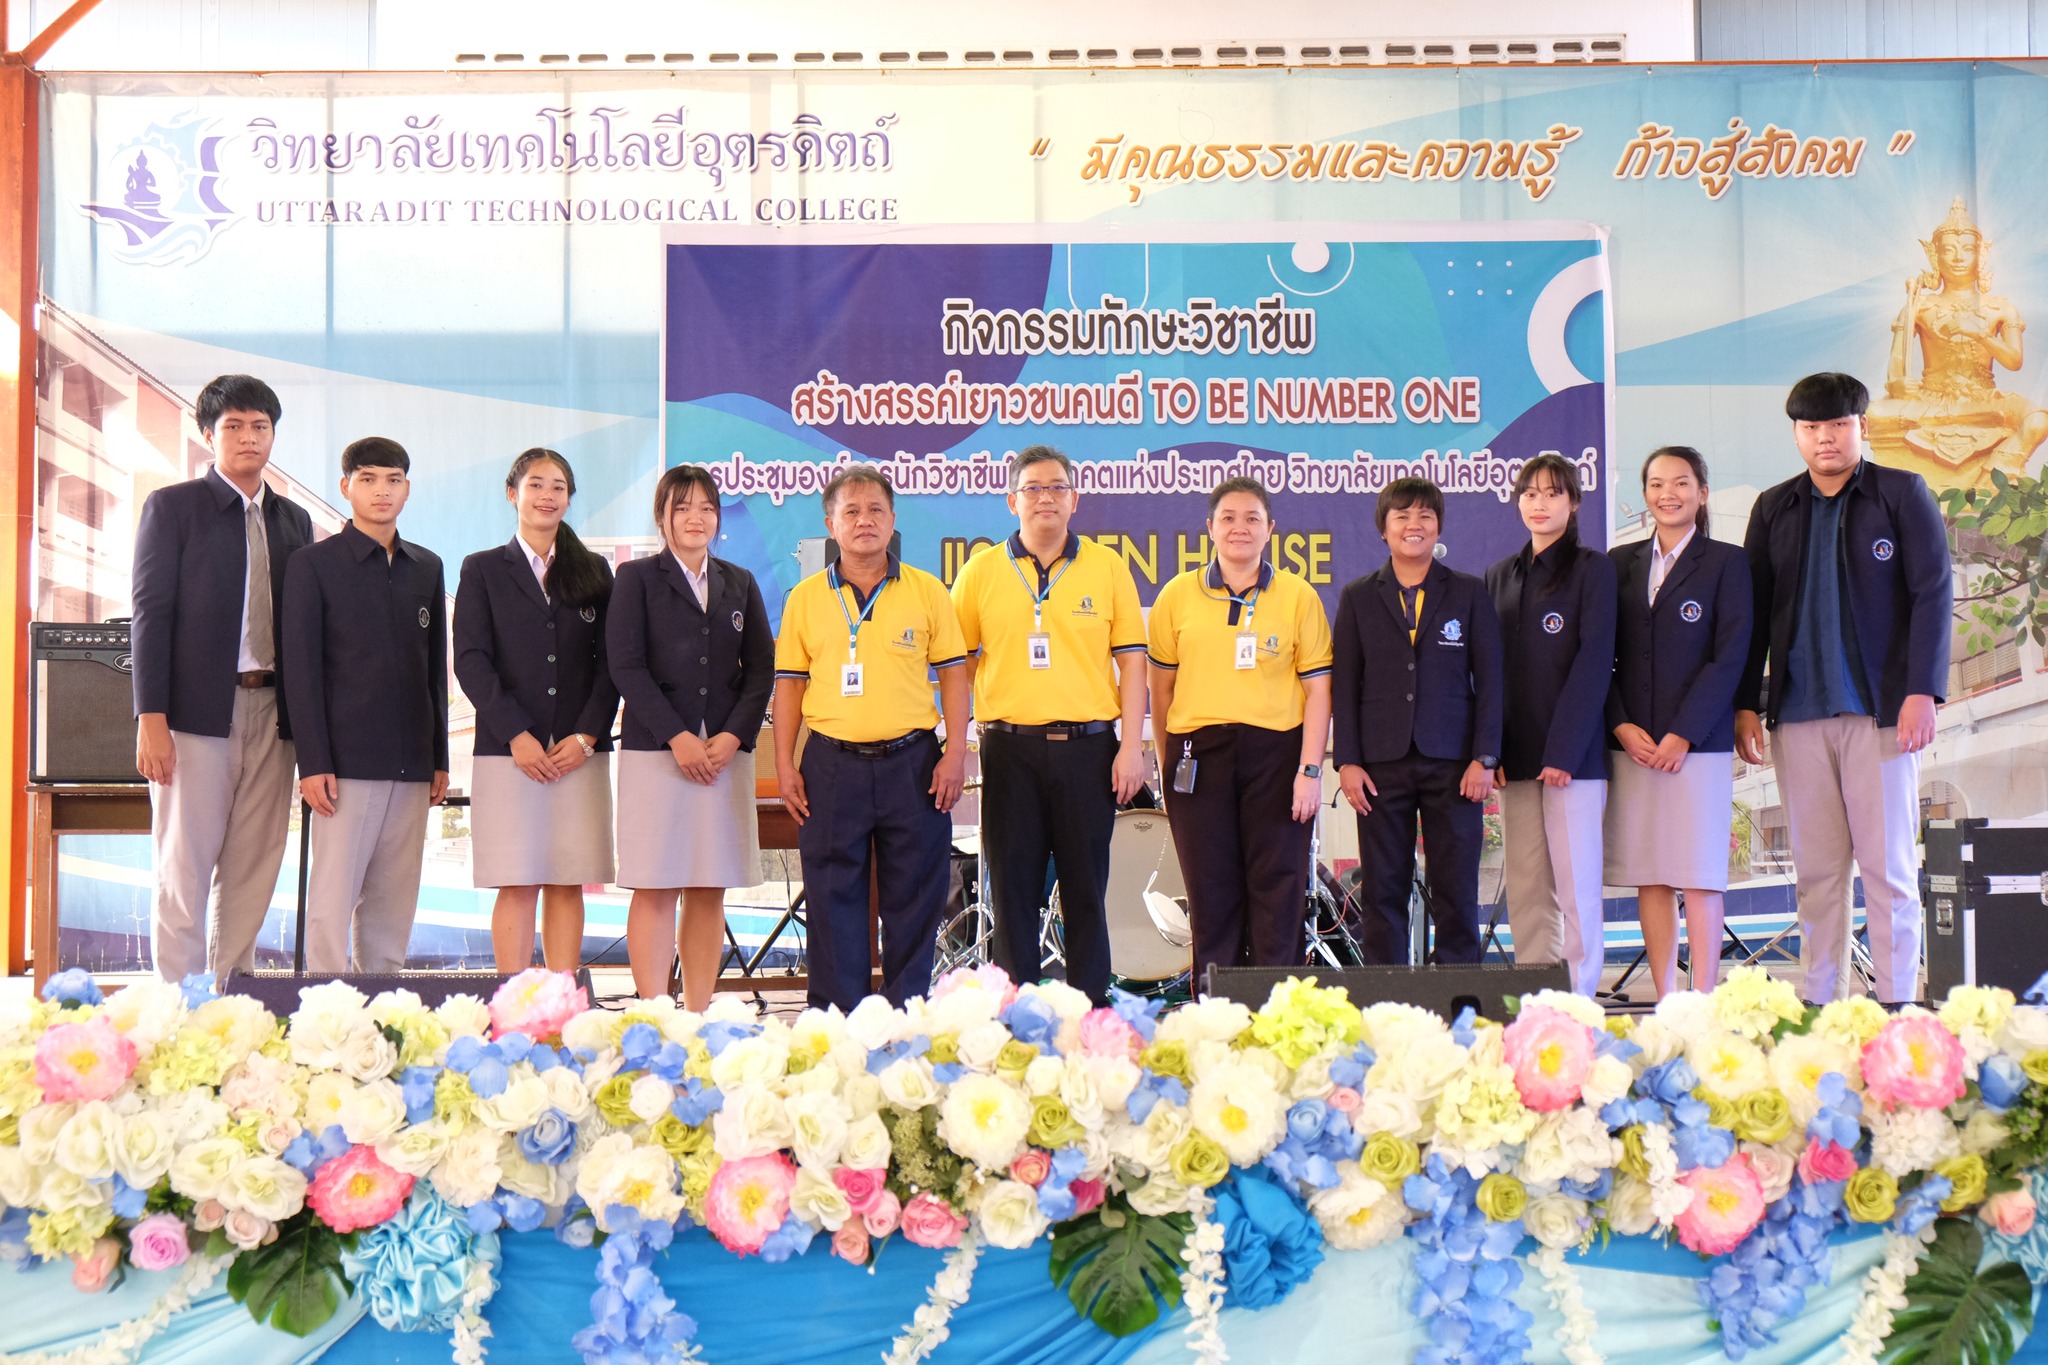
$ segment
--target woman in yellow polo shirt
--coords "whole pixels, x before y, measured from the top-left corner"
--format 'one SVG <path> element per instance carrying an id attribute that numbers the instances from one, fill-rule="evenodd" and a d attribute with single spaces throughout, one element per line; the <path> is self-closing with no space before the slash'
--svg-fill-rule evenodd
<path id="1" fill-rule="evenodd" d="M 1311 870 L 1311 823 L 1322 795 L 1320 766 L 1326 750 L 1331 709 L 1332 642 L 1326 614 L 1314 589 L 1297 574 L 1275 570 L 1265 556 L 1272 532 L 1270 496 L 1255 478 L 1232 478 L 1210 493 L 1207 529 L 1215 556 L 1205 567 L 1180 574 L 1161 589 L 1152 606 L 1148 629 L 1152 716 L 1174 843 L 1189 893 L 1197 990 L 1210 964 L 1292 966 L 1303 959 L 1304 904 Z"/>

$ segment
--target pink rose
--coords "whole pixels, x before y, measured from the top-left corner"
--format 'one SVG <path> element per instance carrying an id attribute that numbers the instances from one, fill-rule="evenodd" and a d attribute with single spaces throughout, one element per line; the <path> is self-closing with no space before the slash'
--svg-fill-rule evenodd
<path id="1" fill-rule="evenodd" d="M 1523 1103 L 1533 1111 L 1546 1112 L 1564 1109 L 1577 1102 L 1596 1054 L 1593 1029 L 1564 1014 L 1543 1006 L 1525 1006 L 1503 1033 L 1506 1064 L 1511 1068 Z"/>
<path id="2" fill-rule="evenodd" d="M 1927 1109 L 1942 1109 L 1965 1094 L 1964 1053 L 1961 1043 L 1936 1017 L 1925 1014 L 1901 1014 L 1889 1020 L 1862 1052 L 1862 1072 L 1869 1097 L 1882 1104 Z"/>
<path id="3" fill-rule="evenodd" d="M 33 1063 L 36 1080 L 49 1102 L 103 1100 L 121 1089 L 135 1069 L 138 1054 L 135 1045 L 102 1015 L 82 1024 L 64 1022 L 51 1027 L 36 1044 Z"/>
<path id="4" fill-rule="evenodd" d="M 1010 1173 L 1013 1178 L 1034 1188 L 1042 1184 L 1050 1173 L 1050 1154 L 1041 1148 L 1029 1148 L 1011 1163 Z"/>
<path id="5" fill-rule="evenodd" d="M 2036 1203 L 2030 1191 L 2024 1188 L 2003 1192 L 1990 1196 L 1980 1210 L 1983 1220 L 2005 1236 L 2023 1236 L 2031 1230 L 2036 1216 Z"/>
<path id="6" fill-rule="evenodd" d="M 850 1220 L 833 1234 L 831 1248 L 834 1254 L 856 1265 L 866 1265 L 870 1250 L 870 1241 L 867 1231 L 861 1223 Z"/>
<path id="7" fill-rule="evenodd" d="M 929 1193 L 919 1193 L 902 1211 L 902 1230 L 906 1238 L 916 1245 L 939 1249 L 950 1248 L 958 1244 L 968 1225 L 968 1220 L 954 1211 L 946 1202 Z"/>
<path id="8" fill-rule="evenodd" d="M 129 1231 L 129 1260 L 140 1271 L 156 1271 L 175 1268 L 187 1260 L 190 1249 L 186 1226 L 176 1215 L 165 1212 L 151 1215 L 137 1222 Z"/>
<path id="9" fill-rule="evenodd" d="M 90 1252 L 75 1258 L 71 1279 L 75 1289 L 85 1293 L 97 1293 L 109 1287 L 120 1263 L 122 1248 L 118 1238 L 104 1235 L 95 1242 Z"/>
<path id="10" fill-rule="evenodd" d="M 321 1166 L 310 1185 L 306 1202 L 327 1226 L 339 1234 L 381 1224 L 399 1213 L 412 1189 L 415 1177 L 390 1167 L 378 1157 L 373 1147 L 357 1144 L 338 1157 Z"/>
<path id="11" fill-rule="evenodd" d="M 1121 1057 L 1136 1061 L 1145 1046 L 1142 1037 L 1112 1009 L 1098 1007 L 1083 1016 L 1080 1026 L 1080 1044 L 1083 1052 L 1090 1056 Z"/>
<path id="12" fill-rule="evenodd" d="M 243 1209 L 230 1211 L 221 1228 L 229 1241 L 242 1250 L 250 1250 L 275 1240 L 278 1232 L 272 1221 Z"/>
<path id="13" fill-rule="evenodd" d="M 1334 1089 L 1326 1101 L 1332 1108 L 1347 1115 L 1355 1114 L 1361 1106 L 1362 1098 L 1356 1090 L 1341 1086 Z"/>
<path id="14" fill-rule="evenodd" d="M 886 1193 L 886 1170 L 881 1168 L 862 1168 L 840 1167 L 833 1171 L 833 1181 L 844 1194 L 852 1211 L 863 1216 L 874 1206 L 879 1195 Z"/>
<path id="15" fill-rule="evenodd" d="M 218 1199 L 208 1199 L 196 1205 L 194 1211 L 194 1227 L 200 1232 L 210 1232 L 222 1226 L 227 1216 L 227 1209 Z"/>
<path id="16" fill-rule="evenodd" d="M 1857 1168 L 1853 1153 L 1832 1141 L 1824 1143 L 1811 1138 L 1798 1160 L 1798 1169 L 1801 1177 L 1808 1185 L 1847 1180 L 1856 1173 Z"/>
<path id="17" fill-rule="evenodd" d="M 1101 1205 L 1104 1201 L 1106 1194 L 1105 1182 L 1100 1179 L 1076 1179 L 1069 1185 L 1069 1191 L 1076 1200 L 1075 1216 L 1085 1215 Z"/>
<path id="18" fill-rule="evenodd" d="M 896 1195 L 884 1188 L 861 1216 L 866 1231 L 871 1238 L 885 1237 L 896 1230 L 902 1210 L 902 1206 Z"/>
<path id="19" fill-rule="evenodd" d="M 1691 1203 L 1675 1220 L 1681 1243 L 1693 1251 L 1709 1256 L 1726 1254 L 1740 1244 L 1764 1218 L 1765 1204 L 1761 1184 L 1746 1155 L 1736 1154 L 1719 1168 L 1696 1167 L 1681 1173 L 1677 1180 L 1692 1191 Z"/>

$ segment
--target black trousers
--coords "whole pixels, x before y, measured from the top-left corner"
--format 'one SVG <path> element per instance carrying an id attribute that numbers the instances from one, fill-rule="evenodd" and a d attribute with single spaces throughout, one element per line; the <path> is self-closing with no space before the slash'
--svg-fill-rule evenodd
<path id="1" fill-rule="evenodd" d="M 1412 748 L 1405 757 L 1391 762 L 1363 765 L 1378 791 L 1369 813 L 1358 817 L 1361 876 L 1360 942 L 1368 963 L 1399 965 L 1408 963 L 1410 890 L 1413 880 L 1418 819 L 1426 856 L 1426 898 L 1435 928 L 1435 962 L 1477 963 L 1481 956 L 1478 926 L 1477 879 L 1483 840 L 1482 804 L 1465 799 L 1458 788 L 1469 761 L 1426 758 Z"/>
<path id="2" fill-rule="evenodd" d="M 1197 991 L 1201 989 L 1209 965 L 1296 966 L 1304 961 L 1304 929 L 1311 850 L 1311 826 L 1292 820 L 1293 781 L 1300 765 L 1302 730 L 1275 731 L 1245 724 L 1226 724 L 1168 736 L 1159 754 L 1174 845 L 1188 891 Z M 1174 773 L 1188 744 L 1199 766 L 1193 793 L 1174 791 Z"/>
<path id="3" fill-rule="evenodd" d="M 1104 908 L 1115 810 L 1112 769 L 1119 740 L 1113 731 L 1061 740 L 983 728 L 981 749 L 983 817 L 980 848 L 987 862 L 995 925 L 993 958 L 1017 983 L 1036 982 L 1043 975 L 1040 943 L 1048 858 L 1053 862 L 1059 882 L 1068 983 L 1100 1005 L 1107 1002 L 1111 966 Z"/>
<path id="4" fill-rule="evenodd" d="M 813 733 L 800 766 L 811 813 L 797 834 L 807 910 L 808 1003 L 817 1007 L 836 1005 L 849 1013 L 870 991 L 869 892 L 871 869 L 876 883 L 882 931 L 883 994 L 895 1005 L 929 990 L 937 930 L 946 900 L 951 848 L 951 815 L 936 810 L 929 788 L 941 746 L 929 731 L 907 746 L 876 758 L 856 755 Z"/>

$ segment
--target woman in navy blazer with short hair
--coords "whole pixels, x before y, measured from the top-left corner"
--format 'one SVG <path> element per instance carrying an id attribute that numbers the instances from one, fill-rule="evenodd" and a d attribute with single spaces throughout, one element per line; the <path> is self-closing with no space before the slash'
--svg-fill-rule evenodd
<path id="1" fill-rule="evenodd" d="M 455 674 L 476 713 L 470 804 L 474 885 L 498 888 L 492 931 L 495 966 L 501 973 L 523 970 L 532 963 L 536 901 L 541 905 L 543 959 L 553 971 L 574 971 L 581 960 L 585 884 L 604 884 L 612 878 L 610 754 L 618 697 L 606 667 L 605 616 L 613 584 L 608 565 L 579 540 L 564 520 L 576 487 L 569 463 L 555 451 L 536 447 L 517 456 L 506 479 L 506 497 L 517 508 L 518 531 L 506 545 L 469 555 L 462 564 L 453 621 Z"/>
<path id="2" fill-rule="evenodd" d="M 723 953 L 724 889 L 760 881 L 753 752 L 773 688 L 774 642 L 761 592 L 747 569 L 710 555 L 722 520 L 717 486 L 708 469 L 686 464 L 668 470 L 657 483 L 653 509 L 665 550 L 620 566 L 609 622 L 610 663 L 625 704 L 619 786 L 618 883 L 633 890 L 628 919 L 628 951 L 636 988 L 642 998 L 668 994 L 671 957 L 680 955 L 686 1008 L 701 1011 L 708 1007 Z"/>
<path id="3" fill-rule="evenodd" d="M 1604 960 L 1601 826 L 1607 794 L 1603 719 L 1613 662 L 1616 596 L 1613 565 L 1606 555 L 1580 544 L 1577 522 L 1582 490 L 1575 467 L 1560 455 L 1546 453 L 1527 461 L 1514 482 L 1518 507 L 1532 540 L 1517 554 L 1495 563 L 1485 572 L 1502 629 L 1507 685 L 1501 750 L 1506 784 L 1501 791 L 1508 912 L 1517 962 L 1565 962 L 1578 992 L 1590 996 L 1598 987 Z"/>
<path id="4" fill-rule="evenodd" d="M 1656 531 L 1650 539 L 1616 547 L 1611 553 L 1617 572 L 1619 601 L 1615 673 L 1608 700 L 1610 791 L 1606 825 L 1605 881 L 1614 886 L 1636 886 L 1645 948 L 1654 988 L 1660 997 L 1675 988 L 1678 926 L 1675 892 L 1684 890 L 1693 990 L 1712 990 L 1718 979 L 1732 815 L 1734 698 L 1749 647 L 1754 611 L 1751 574 L 1742 546 L 1714 541 L 1709 534 L 1707 462 L 1692 447 L 1668 446 L 1651 453 L 1642 470 L 1643 488 Z"/>

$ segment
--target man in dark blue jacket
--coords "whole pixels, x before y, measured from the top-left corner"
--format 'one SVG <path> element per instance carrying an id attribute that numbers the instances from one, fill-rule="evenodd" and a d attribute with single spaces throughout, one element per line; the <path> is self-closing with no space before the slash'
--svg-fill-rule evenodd
<path id="1" fill-rule="evenodd" d="M 137 532 L 133 576 L 132 652 L 138 771 L 151 782 L 154 891 L 151 956 L 159 975 L 176 982 L 191 973 L 253 968 L 253 946 L 274 892 L 287 838 L 294 751 L 277 680 L 282 590 L 287 557 L 312 539 L 311 518 L 264 481 L 281 408 L 271 387 L 250 375 L 224 375 L 207 384 L 197 400 L 197 423 L 216 460 L 204 477 L 159 489 L 145 500 Z"/>
<path id="2" fill-rule="evenodd" d="M 1946 530 L 1936 503 L 1921 476 L 1862 459 L 1868 391 L 1850 375 L 1822 372 L 1795 384 L 1785 405 L 1806 472 L 1763 492 L 1752 507 L 1746 542 L 1755 595 L 1755 628 L 1736 702 L 1736 750 L 1749 763 L 1763 763 L 1766 721 L 1796 871 L 1806 999 L 1826 1003 L 1842 990 L 1850 936 L 1851 859 L 1861 868 L 1877 997 L 1886 1003 L 1917 999 L 1921 920 L 1916 868 L 1918 752 L 1931 742 L 1948 672 L 1953 593 Z"/>
<path id="3" fill-rule="evenodd" d="M 427 809 L 442 798 L 448 782 L 447 637 L 442 563 L 436 555 L 397 536 L 396 521 L 409 493 L 409 457 L 397 441 L 368 436 L 343 451 L 341 489 L 353 513 L 343 531 L 294 557 L 286 581 L 285 673 L 298 741 L 301 791 L 313 812 L 306 934 L 306 968 L 315 973 L 400 971 L 417 906 Z"/>
<path id="4" fill-rule="evenodd" d="M 1407 962 L 1410 894 L 1418 818 L 1427 857 L 1428 903 L 1436 934 L 1435 961 L 1471 964 L 1480 960 L 1476 879 L 1483 844 L 1482 807 L 1492 790 L 1502 727 L 1501 639 L 1495 609 L 1481 579 L 1434 562 L 1445 502 L 1436 484 L 1406 477 L 1389 485 L 1376 499 L 1375 521 L 1392 554 L 1385 566 L 1345 586 L 1334 621 L 1333 752 L 1344 796 L 1358 814 L 1361 879 L 1360 939 L 1370 963 Z"/>

